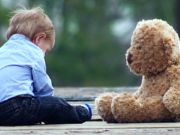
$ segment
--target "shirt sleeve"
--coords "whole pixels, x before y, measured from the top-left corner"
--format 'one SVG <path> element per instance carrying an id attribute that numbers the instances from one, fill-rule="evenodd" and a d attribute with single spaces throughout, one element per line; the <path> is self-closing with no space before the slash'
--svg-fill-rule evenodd
<path id="1" fill-rule="evenodd" d="M 54 94 L 54 89 L 52 85 L 52 81 L 51 80 L 46 72 L 46 67 L 44 57 L 39 57 L 41 58 L 36 58 L 35 62 L 32 69 L 32 75 L 34 86 L 34 90 L 33 92 L 35 96 L 40 97 L 49 96 L 53 96 Z"/>

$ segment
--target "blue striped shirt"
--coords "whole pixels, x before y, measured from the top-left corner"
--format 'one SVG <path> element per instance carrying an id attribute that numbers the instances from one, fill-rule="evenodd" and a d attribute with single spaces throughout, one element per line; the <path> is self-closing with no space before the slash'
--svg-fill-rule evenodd
<path id="1" fill-rule="evenodd" d="M 0 49 L 0 102 L 2 102 L 16 96 L 24 94 L 40 97 L 48 96 L 52 96 L 54 92 L 54 88 L 53 88 L 51 80 L 47 74 L 46 71 L 46 65 L 44 57 L 45 57 L 43 51 L 26 37 L 23 35 L 19 34 L 15 34 L 10 37 L 10 38 Z"/>

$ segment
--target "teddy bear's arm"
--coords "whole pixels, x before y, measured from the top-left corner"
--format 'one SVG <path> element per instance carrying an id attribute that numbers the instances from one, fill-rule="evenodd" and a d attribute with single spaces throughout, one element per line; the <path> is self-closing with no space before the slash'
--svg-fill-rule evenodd
<path id="1" fill-rule="evenodd" d="M 166 108 L 175 115 L 179 115 L 180 113 L 180 66 L 176 66 L 174 65 L 167 69 L 167 75 L 169 79 L 170 83 L 170 86 L 168 90 L 165 94 L 163 98 L 163 103 L 164 103 Z"/>

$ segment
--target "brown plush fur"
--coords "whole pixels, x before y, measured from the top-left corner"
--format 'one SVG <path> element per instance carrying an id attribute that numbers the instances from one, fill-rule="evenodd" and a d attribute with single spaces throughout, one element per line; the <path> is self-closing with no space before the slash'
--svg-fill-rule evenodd
<path id="1" fill-rule="evenodd" d="M 138 75 L 142 75 L 142 83 L 138 90 L 134 94 L 128 93 L 105 93 L 96 98 L 95 102 L 97 109 L 98 113 L 102 118 L 104 120 L 108 122 L 151 122 L 172 121 L 175 116 L 180 116 L 180 66 L 179 39 L 177 34 L 173 28 L 168 24 L 164 21 L 157 19 L 152 19 L 154 20 L 141 21 L 138 23 L 133 34 L 131 42 L 131 47 L 127 50 L 126 57 L 127 64 L 131 71 Z"/>

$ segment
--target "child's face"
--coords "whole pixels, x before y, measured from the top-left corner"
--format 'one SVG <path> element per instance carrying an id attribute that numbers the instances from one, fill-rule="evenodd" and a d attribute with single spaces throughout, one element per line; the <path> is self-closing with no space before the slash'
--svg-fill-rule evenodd
<path id="1" fill-rule="evenodd" d="M 50 51 L 51 51 L 54 46 L 54 37 L 52 37 L 49 39 L 45 38 L 47 37 L 43 35 L 43 34 L 38 36 L 37 35 L 35 42 L 34 43 L 43 51 L 45 55 Z"/>
<path id="2" fill-rule="evenodd" d="M 51 51 L 54 46 L 54 39 L 43 39 L 38 46 L 44 53 L 45 55 L 50 51 Z"/>

